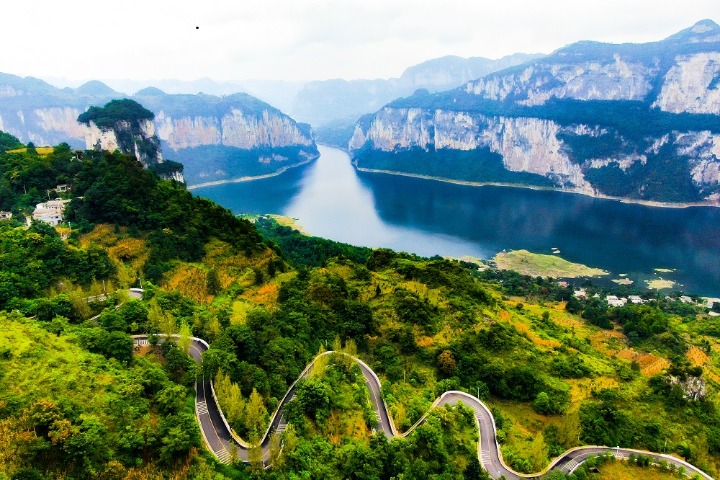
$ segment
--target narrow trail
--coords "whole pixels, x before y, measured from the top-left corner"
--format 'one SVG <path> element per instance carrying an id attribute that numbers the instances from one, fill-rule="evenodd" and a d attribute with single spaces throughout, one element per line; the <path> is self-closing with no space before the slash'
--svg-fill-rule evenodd
<path id="1" fill-rule="evenodd" d="M 388 412 L 387 406 L 382 398 L 380 380 L 370 367 L 357 357 L 350 357 L 360 366 L 378 422 L 378 427 L 388 438 L 408 436 L 417 426 L 423 423 L 431 410 L 439 406 L 456 404 L 461 402 L 475 412 L 475 419 L 480 433 L 477 450 L 479 462 L 492 478 L 504 477 L 509 480 L 540 478 L 550 470 L 559 470 L 565 473 L 572 473 L 585 461 L 592 456 L 609 453 L 620 459 L 626 459 L 633 455 L 643 455 L 652 459 L 654 463 L 666 462 L 684 470 L 688 476 L 697 475 L 704 479 L 713 480 L 711 476 L 694 466 L 678 458 L 659 453 L 617 447 L 597 446 L 586 446 L 570 449 L 554 459 L 545 470 L 531 474 L 517 473 L 504 463 L 496 437 L 496 426 L 490 410 L 482 401 L 467 393 L 458 391 L 449 391 L 442 394 L 418 422 L 405 432 L 398 432 Z M 283 432 L 287 425 L 283 416 L 285 405 L 294 399 L 298 381 L 307 376 L 318 358 L 333 354 L 348 355 L 330 351 L 321 354 L 314 358 L 290 387 L 273 414 L 267 429 L 259 445 L 254 447 L 237 436 L 229 426 L 217 402 L 211 379 L 197 378 L 196 385 L 195 413 L 205 444 L 221 462 L 229 463 L 235 458 L 247 463 L 252 448 L 261 449 L 258 456 L 266 465 L 269 461 L 270 439 L 275 432 Z M 192 336 L 188 352 L 198 364 L 202 364 L 202 353 L 210 347 L 204 340 Z M 148 335 L 133 335 L 135 346 L 148 345 Z"/>

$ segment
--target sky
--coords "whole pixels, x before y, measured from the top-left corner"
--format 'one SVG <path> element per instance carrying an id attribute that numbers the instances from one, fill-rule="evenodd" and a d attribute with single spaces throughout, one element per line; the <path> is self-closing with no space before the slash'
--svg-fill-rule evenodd
<path id="1" fill-rule="evenodd" d="M 126 0 L 111 2 L 99 0 L 10 0 L 4 2 L 0 42 L 4 46 L 0 61 L 0 72 L 44 78 L 50 77 L 77 80 L 123 78 L 139 80 L 156 79 L 194 80 L 208 77 L 218 81 L 255 79 L 304 81 L 312 80 L 398 77 L 408 66 L 445 55 L 499 57 L 517 52 L 548 53 L 581 39 L 616 43 L 657 41 L 707 18 L 720 24 L 720 0 L 690 0 L 663 2 L 656 0 L 553 1 L 531 0 L 181 0 Z"/>

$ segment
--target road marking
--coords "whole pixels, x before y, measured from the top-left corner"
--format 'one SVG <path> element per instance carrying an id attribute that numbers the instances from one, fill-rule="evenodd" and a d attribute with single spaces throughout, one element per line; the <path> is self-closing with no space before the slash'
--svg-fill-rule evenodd
<path id="1" fill-rule="evenodd" d="M 201 415 L 209 415 L 207 404 L 205 401 L 201 401 L 196 403 L 197 407 L 198 416 Z"/>
<path id="2" fill-rule="evenodd" d="M 573 473 L 575 469 L 579 466 L 579 464 L 576 460 L 572 459 L 563 467 L 563 470 L 567 471 L 569 473 Z"/>
<path id="3" fill-rule="evenodd" d="M 231 454 L 223 447 L 219 452 L 217 451 L 214 452 L 218 459 L 223 463 L 227 464 L 231 463 Z"/>

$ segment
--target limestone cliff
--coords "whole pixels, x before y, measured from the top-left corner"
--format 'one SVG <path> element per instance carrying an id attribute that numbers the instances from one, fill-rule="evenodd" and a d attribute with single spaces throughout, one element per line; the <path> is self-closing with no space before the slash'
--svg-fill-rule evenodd
<path id="1" fill-rule="evenodd" d="M 587 193 L 670 202 L 716 202 L 720 191 L 720 27 L 711 21 L 704 21 L 659 43 L 612 45 L 584 41 L 564 48 L 547 57 L 474 80 L 457 89 L 432 95 L 418 94 L 392 102 L 378 112 L 358 122 L 349 145 L 355 164 L 362 168 L 413 173 L 467 181 L 536 184 Z"/>
<path id="2" fill-rule="evenodd" d="M 295 122 L 293 119 L 267 104 L 249 95 L 241 93 L 222 97 L 207 95 L 167 95 L 156 89 L 141 92 L 134 96 L 156 113 L 154 123 L 165 152 L 185 164 L 185 174 L 190 184 L 227 180 L 240 177 L 264 175 L 275 173 L 289 167 L 308 162 L 319 155 L 309 126 Z"/>
<path id="3" fill-rule="evenodd" d="M 288 167 L 309 161 L 317 157 L 318 152 L 309 126 L 298 123 L 275 108 L 246 94 L 237 94 L 221 97 L 210 95 L 169 95 L 155 88 L 145 88 L 131 98 L 149 109 L 155 115 L 131 124 L 119 122 L 113 125 L 100 125 L 92 118 L 83 124 L 76 119 L 93 107 L 126 97 L 97 81 L 90 82 L 76 89 L 58 89 L 40 80 L 0 73 L 0 130 L 13 134 L 24 142 L 32 141 L 37 145 L 54 145 L 65 142 L 76 148 L 116 149 L 135 155 L 146 165 L 157 165 L 162 162 L 161 147 L 171 159 L 181 161 L 186 165 L 185 173 L 190 183 L 222 180 L 239 177 L 276 173 Z M 172 176 L 172 171 L 163 174 Z"/>
<path id="4" fill-rule="evenodd" d="M 159 139 L 155 133 L 153 121 L 154 114 L 135 101 L 129 99 L 113 100 L 101 108 L 97 107 L 92 107 L 77 117 L 77 122 L 86 127 L 85 134 L 86 149 L 91 149 L 113 151 L 118 150 L 123 153 L 133 155 L 147 168 L 163 162 Z"/>

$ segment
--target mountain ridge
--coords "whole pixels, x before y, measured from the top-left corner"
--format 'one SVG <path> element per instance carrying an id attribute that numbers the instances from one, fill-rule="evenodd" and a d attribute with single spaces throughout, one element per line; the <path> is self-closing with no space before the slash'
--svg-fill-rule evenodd
<path id="1" fill-rule="evenodd" d="M 720 183 L 720 37 L 714 34 L 720 28 L 713 21 L 702 21 L 660 42 L 618 45 L 584 41 L 568 45 L 543 58 L 481 77 L 453 90 L 432 94 L 418 94 L 390 102 L 372 117 L 356 124 L 349 147 L 359 168 L 396 171 L 477 182 L 507 182 L 507 177 L 518 173 L 534 175 L 532 184 L 546 184 L 587 194 L 666 202 L 717 202 Z M 426 157 L 422 161 L 399 164 L 396 154 L 415 150 Z M 476 169 L 474 178 L 461 172 Z M 513 182 L 528 185 L 526 176 Z"/>
<path id="2" fill-rule="evenodd" d="M 59 89 L 43 81 L 30 77 L 24 78 L 4 73 L 0 77 L 0 128 L 26 142 L 31 141 L 39 146 L 65 142 L 76 148 L 92 148 L 100 138 L 102 132 L 96 131 L 91 136 L 91 144 L 85 144 L 89 126 L 76 121 L 88 108 L 105 104 L 111 100 L 132 99 L 148 107 L 154 114 L 151 138 L 156 132 L 165 153 L 185 164 L 185 174 L 189 183 L 196 183 L 272 173 L 317 157 L 317 151 L 310 126 L 299 124 L 276 108 L 248 94 L 238 93 L 221 97 L 206 94 L 190 95 L 166 94 L 159 89 L 147 88 L 132 96 L 121 94 L 100 81 L 90 81 L 74 89 Z M 205 148 L 202 152 L 191 150 L 197 147 Z"/>

